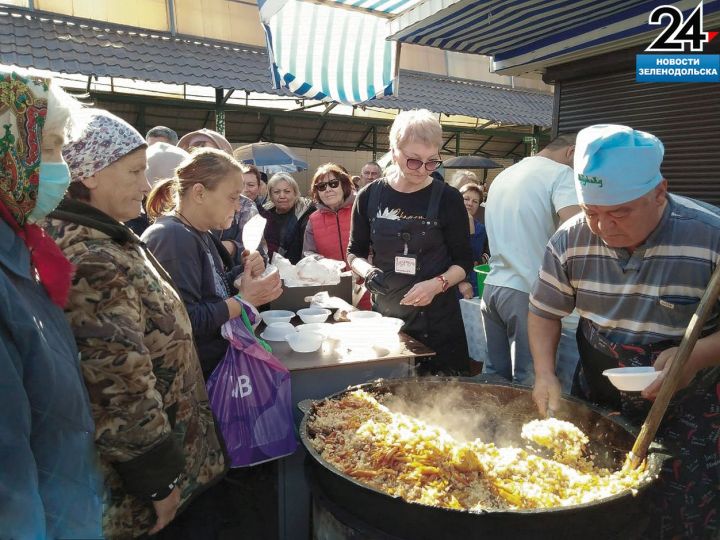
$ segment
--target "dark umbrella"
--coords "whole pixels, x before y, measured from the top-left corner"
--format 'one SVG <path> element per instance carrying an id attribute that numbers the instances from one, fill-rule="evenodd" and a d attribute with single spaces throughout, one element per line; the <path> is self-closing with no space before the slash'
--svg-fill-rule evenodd
<path id="1" fill-rule="evenodd" d="M 457 156 L 443 161 L 443 167 L 450 169 L 479 169 L 502 168 L 503 166 L 488 158 L 480 156 L 470 155 L 466 156 Z"/>

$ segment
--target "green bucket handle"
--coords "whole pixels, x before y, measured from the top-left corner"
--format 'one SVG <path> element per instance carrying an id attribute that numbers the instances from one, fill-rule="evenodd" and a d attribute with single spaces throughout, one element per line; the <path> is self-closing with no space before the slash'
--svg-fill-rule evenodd
<path id="1" fill-rule="evenodd" d="M 478 297 L 482 298 L 485 280 L 491 269 L 489 264 L 485 264 L 481 265 L 474 266 L 474 271 L 476 274 Z"/>

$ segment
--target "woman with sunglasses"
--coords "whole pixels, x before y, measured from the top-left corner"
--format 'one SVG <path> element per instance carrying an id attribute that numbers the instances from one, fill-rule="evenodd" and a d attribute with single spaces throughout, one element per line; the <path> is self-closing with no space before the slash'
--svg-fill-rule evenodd
<path id="1" fill-rule="evenodd" d="M 337 165 L 333 163 L 326 163 L 318 168 L 311 182 L 310 194 L 318 209 L 310 217 L 305 232 L 303 248 L 303 255 L 318 254 L 326 258 L 342 261 L 346 261 L 346 253 L 350 232 L 351 209 L 355 198 L 352 190 L 352 186 L 349 176 Z"/>
<path id="2" fill-rule="evenodd" d="M 402 318 L 405 322 L 403 331 L 434 350 L 437 355 L 419 365 L 419 374 L 465 374 L 468 370 L 467 346 L 458 300 L 457 284 L 463 281 L 472 264 L 467 215 L 460 192 L 444 183 L 433 179 L 428 175 L 441 165 L 439 150 L 442 140 L 442 128 L 434 115 L 426 110 L 405 111 L 397 116 L 390 131 L 390 144 L 394 166 L 385 178 L 375 181 L 358 194 L 353 210 L 348 260 L 353 270 L 366 279 L 366 285 L 373 296 L 373 308 L 384 315 Z M 369 252 L 372 256 L 372 265 L 366 259 Z"/>
<path id="3" fill-rule="evenodd" d="M 318 168 L 312 180 L 310 193 L 318 209 L 310 217 L 305 232 L 303 251 L 304 256 L 318 254 L 326 258 L 347 262 L 347 248 L 350 236 L 351 212 L 355 198 L 352 182 L 348 174 L 338 165 L 334 163 L 326 163 Z M 371 309 L 369 294 L 365 294 L 361 299 L 358 307 L 365 309 Z"/>

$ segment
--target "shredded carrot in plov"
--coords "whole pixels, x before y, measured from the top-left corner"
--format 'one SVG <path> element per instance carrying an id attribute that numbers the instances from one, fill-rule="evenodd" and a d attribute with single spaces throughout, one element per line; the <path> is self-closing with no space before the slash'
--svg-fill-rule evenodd
<path id="1" fill-rule="evenodd" d="M 592 502 L 636 487 L 648 472 L 644 468 L 613 471 L 597 467 L 582 452 L 588 437 L 574 425 L 553 419 L 531 422 L 522 427 L 525 437 L 544 445 L 556 445 L 552 460 L 520 448 L 502 447 L 476 439 L 469 442 L 457 441 L 445 430 L 404 414 L 391 411 L 370 394 L 362 390 L 356 390 L 338 399 L 329 399 L 319 404 L 309 422 L 313 446 L 323 458 L 338 470 L 368 485 L 405 500 L 434 506 L 472 511 L 563 507 Z"/>

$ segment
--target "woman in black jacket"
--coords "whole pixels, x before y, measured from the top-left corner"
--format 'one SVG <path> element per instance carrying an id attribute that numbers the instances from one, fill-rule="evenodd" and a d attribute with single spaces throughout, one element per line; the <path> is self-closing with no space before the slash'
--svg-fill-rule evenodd
<path id="1" fill-rule="evenodd" d="M 366 287 L 372 292 L 373 309 L 387 316 L 398 317 L 405 321 L 403 331 L 433 349 L 437 355 L 431 359 L 421 361 L 419 373 L 467 374 L 469 367 L 466 341 L 458 300 L 457 284 L 464 280 L 473 263 L 469 239 L 468 219 L 460 192 L 429 175 L 441 165 L 439 150 L 442 143 L 442 128 L 434 115 L 425 109 L 400 113 L 389 132 L 394 165 L 384 178 L 377 180 L 360 191 L 353 209 L 351 235 L 348 251 L 348 260 L 353 270 L 365 278 Z M 366 259 L 370 251 L 372 264 Z"/>
<path id="2" fill-rule="evenodd" d="M 297 182 L 287 173 L 277 173 L 271 177 L 268 183 L 268 194 L 269 202 L 264 205 L 266 211 L 265 216 L 268 220 L 265 232 L 265 238 L 267 242 L 269 258 L 276 252 L 288 259 L 292 264 L 296 264 L 302 257 L 302 253 L 305 231 L 310 215 L 317 209 L 310 199 L 300 196 L 300 192 Z"/>

